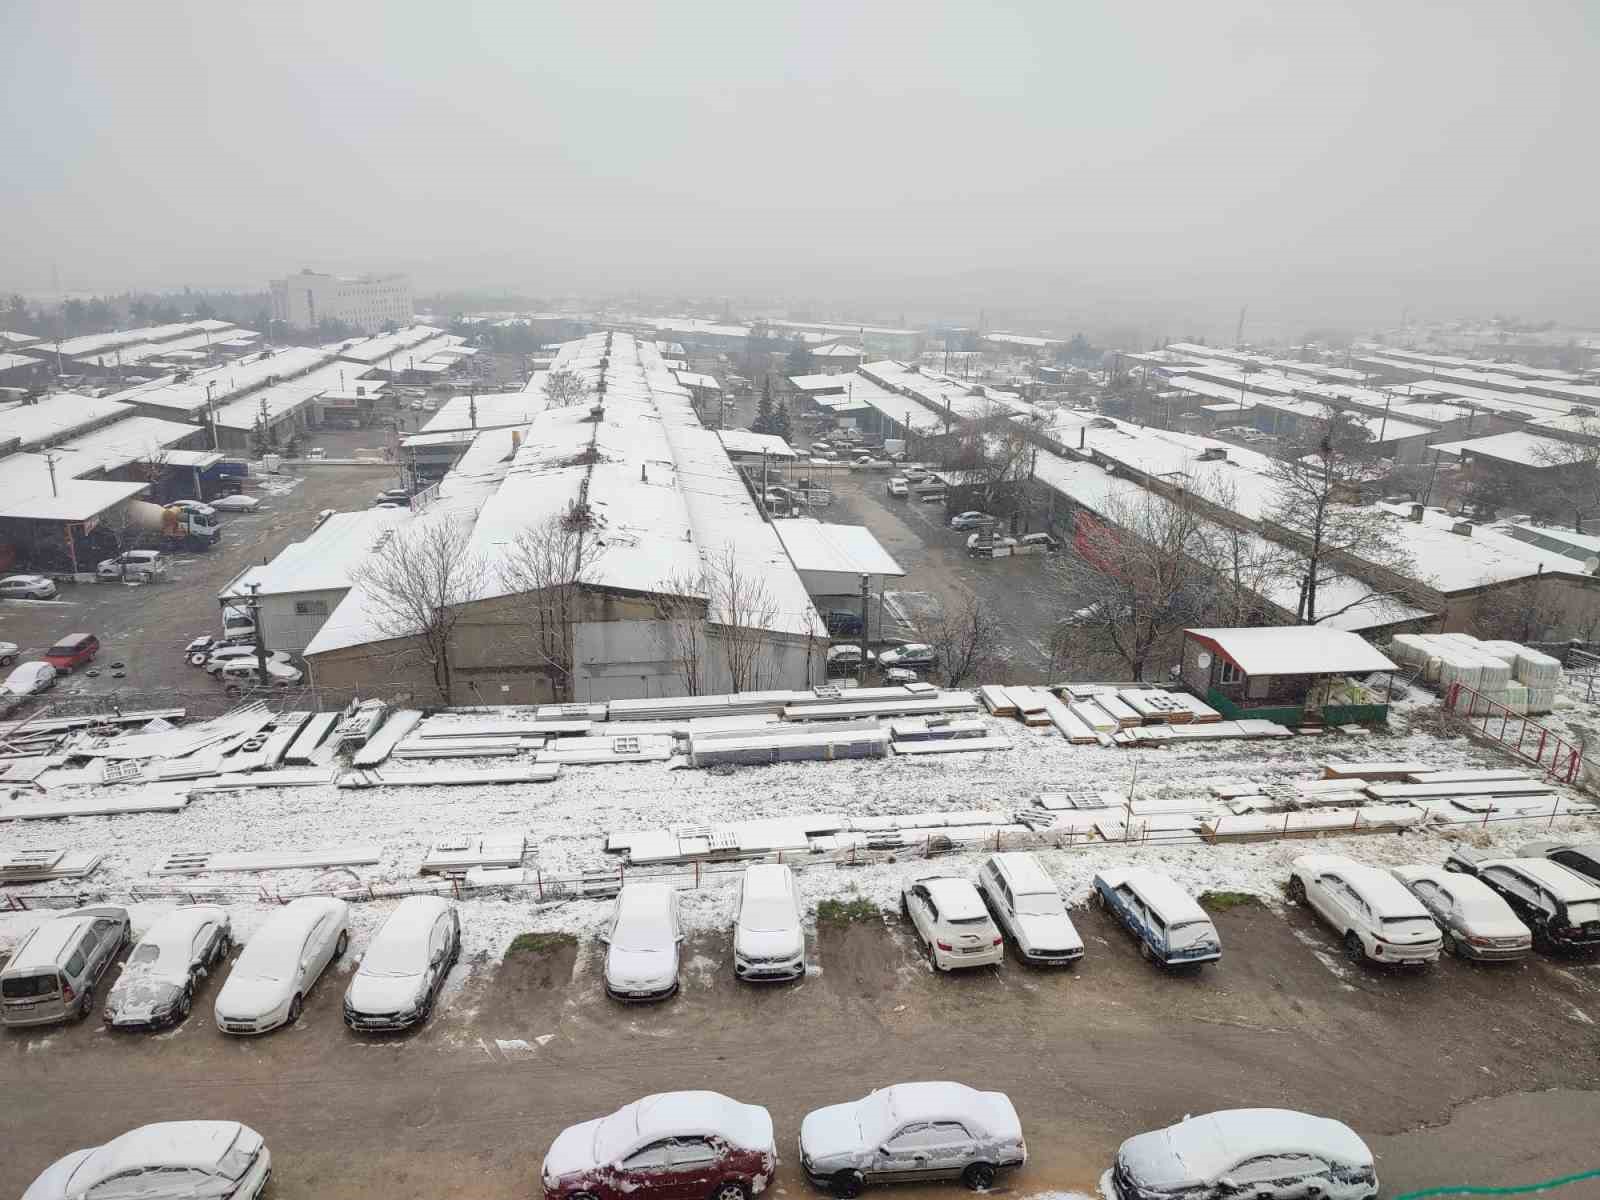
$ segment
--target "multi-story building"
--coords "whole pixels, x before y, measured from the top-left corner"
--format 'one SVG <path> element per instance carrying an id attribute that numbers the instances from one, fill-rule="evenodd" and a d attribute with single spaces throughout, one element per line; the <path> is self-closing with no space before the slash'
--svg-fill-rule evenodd
<path id="1" fill-rule="evenodd" d="M 370 334 L 389 326 L 407 326 L 413 321 L 413 294 L 409 276 L 401 274 L 367 275 L 352 277 L 336 276 L 305 270 L 284 279 L 270 281 L 274 318 L 298 329 L 313 329 L 323 320 L 341 321 Z"/>

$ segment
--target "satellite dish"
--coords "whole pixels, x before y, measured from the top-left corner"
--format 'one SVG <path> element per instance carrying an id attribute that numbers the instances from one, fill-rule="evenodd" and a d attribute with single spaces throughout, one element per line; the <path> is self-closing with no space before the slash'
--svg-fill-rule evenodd
<path id="1" fill-rule="evenodd" d="M 1595 574 L 1597 570 L 1600 570 L 1600 557 L 1590 556 L 1584 560 L 1584 570 L 1586 574 Z"/>
<path id="2" fill-rule="evenodd" d="M 1208 652 L 1202 651 L 1197 656 L 1196 663 L 1201 670 L 1208 669 L 1212 662 L 1212 655 Z"/>

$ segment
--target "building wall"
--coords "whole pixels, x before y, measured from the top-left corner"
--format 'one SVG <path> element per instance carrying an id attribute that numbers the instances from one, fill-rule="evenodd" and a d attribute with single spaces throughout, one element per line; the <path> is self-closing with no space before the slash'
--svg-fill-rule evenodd
<path id="1" fill-rule="evenodd" d="M 282 321 L 297 329 L 312 329 L 323 319 L 343 321 L 368 333 L 376 333 L 388 324 L 404 326 L 412 322 L 414 305 L 410 278 L 404 275 L 388 275 L 366 279 L 354 279 L 309 272 L 303 272 L 270 283 L 274 319 Z"/>
<path id="2" fill-rule="evenodd" d="M 329 589 L 308 592 L 261 595 L 260 600 L 261 623 L 264 627 L 266 643 L 271 650 L 282 650 L 299 656 L 326 622 L 328 617 L 344 597 L 348 589 Z"/>

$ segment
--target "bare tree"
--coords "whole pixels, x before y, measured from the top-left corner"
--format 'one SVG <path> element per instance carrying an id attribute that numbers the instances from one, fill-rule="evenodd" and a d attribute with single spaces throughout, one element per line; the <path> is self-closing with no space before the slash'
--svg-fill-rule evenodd
<path id="1" fill-rule="evenodd" d="M 1486 590 L 1473 602 L 1468 617 L 1470 630 L 1475 636 L 1488 640 L 1507 640 L 1524 643 L 1541 640 L 1562 629 L 1570 617 L 1564 606 L 1535 579 Z"/>
<path id="2" fill-rule="evenodd" d="M 549 372 L 544 381 L 544 390 L 548 408 L 560 408 L 583 404 L 588 401 L 591 393 L 588 384 L 577 372 L 564 368 Z"/>
<path id="3" fill-rule="evenodd" d="M 1201 591 L 1205 621 L 1224 626 L 1243 626 L 1260 623 L 1264 602 L 1296 577 L 1297 556 L 1292 550 L 1251 530 L 1219 521 L 1209 521 L 1198 524 L 1194 554 L 1212 578 L 1212 585 Z M 1219 475 L 1208 481 L 1196 496 L 1218 509 L 1236 513 L 1240 508 L 1235 481 Z"/>
<path id="4" fill-rule="evenodd" d="M 937 615 L 917 621 L 914 626 L 917 639 L 934 650 L 939 671 L 948 687 L 959 687 L 966 679 L 978 679 L 996 668 L 1002 659 L 998 626 L 976 598 L 970 595 L 956 608 L 942 607 Z"/>
<path id="5" fill-rule="evenodd" d="M 1337 614 L 1319 608 L 1319 585 L 1337 573 L 1335 564 L 1366 563 L 1396 574 L 1408 572 L 1413 564 L 1395 533 L 1394 518 L 1384 510 L 1365 502 L 1364 490 L 1385 471 L 1387 464 L 1371 455 L 1365 429 L 1337 413 L 1323 423 L 1317 437 L 1272 464 L 1274 487 L 1264 519 L 1284 532 L 1301 555 L 1295 565 L 1297 589 L 1296 622 L 1314 625 Z M 1369 592 L 1340 607 L 1341 613 L 1375 596 L 1396 594 L 1395 589 L 1372 586 Z"/>
<path id="6" fill-rule="evenodd" d="M 991 400 L 986 407 L 986 416 L 964 427 L 952 474 L 956 483 L 977 489 L 976 500 L 985 510 L 1014 507 L 1017 492 L 1032 473 L 1034 448 L 1008 411 Z"/>
<path id="7" fill-rule="evenodd" d="M 408 528 L 395 530 L 353 573 L 356 583 L 366 592 L 376 628 L 387 638 L 403 643 L 394 653 L 402 661 L 420 661 L 427 666 L 441 702 L 450 703 L 453 686 L 453 635 L 462 616 L 463 606 L 483 595 L 487 574 L 483 561 L 471 551 L 468 541 L 449 520 L 435 519 L 414 523 Z"/>
<path id="8" fill-rule="evenodd" d="M 523 532 L 508 546 L 496 569 L 499 580 L 506 591 L 519 598 L 518 612 L 525 629 L 517 638 L 529 656 L 548 673 L 556 699 L 563 702 L 573 700 L 574 629 L 579 613 L 583 585 L 592 579 L 601 549 L 587 534 L 589 521 L 582 511 L 575 507 Z"/>
<path id="9" fill-rule="evenodd" d="M 775 658 L 772 627 L 778 615 L 778 604 L 763 578 L 740 565 L 734 546 L 730 543 L 707 561 L 704 574 L 709 602 L 709 619 L 716 629 L 716 637 L 733 693 L 757 691 L 770 681 Z"/>
<path id="10" fill-rule="evenodd" d="M 660 627 L 664 653 L 688 696 L 700 695 L 705 686 L 708 655 L 706 628 L 707 588 L 703 570 L 692 572 L 678 572 L 660 581 L 653 590 L 650 600 Z"/>
<path id="11" fill-rule="evenodd" d="M 1145 490 L 1135 494 L 1108 494 L 1098 515 L 1078 514 L 1074 551 L 1058 556 L 1050 568 L 1062 588 L 1064 604 L 1080 606 L 1057 628 L 1055 657 L 1064 663 L 1083 655 L 1109 650 L 1140 681 L 1152 656 L 1201 611 L 1197 597 L 1206 585 L 1206 574 L 1197 557 L 1204 519 L 1191 499 L 1170 500 Z"/>
<path id="12" fill-rule="evenodd" d="M 1600 417 L 1588 412 L 1579 412 L 1566 419 L 1562 437 L 1549 439 L 1535 448 L 1534 455 L 1540 470 L 1539 477 L 1555 477 L 1542 486 L 1529 489 L 1530 506 L 1551 513 L 1570 513 L 1574 531 L 1582 534 L 1584 518 L 1600 511 Z"/>

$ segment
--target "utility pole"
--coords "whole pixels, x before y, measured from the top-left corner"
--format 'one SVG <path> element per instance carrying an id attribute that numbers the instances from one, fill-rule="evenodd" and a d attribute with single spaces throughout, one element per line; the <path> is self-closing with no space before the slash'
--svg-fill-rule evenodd
<path id="1" fill-rule="evenodd" d="M 868 643 L 868 628 L 870 593 L 870 576 L 863 573 L 860 577 L 860 587 L 861 603 L 860 662 L 858 666 L 858 678 L 863 680 L 867 667 Z"/>
<path id="2" fill-rule="evenodd" d="M 1380 446 L 1386 439 L 1386 426 L 1393 397 L 1391 392 L 1386 387 L 1385 392 L 1385 407 L 1378 440 Z"/>
<path id="3" fill-rule="evenodd" d="M 257 655 L 258 677 L 262 686 L 269 686 L 269 680 L 267 670 L 267 648 L 258 595 L 260 583 L 252 583 L 248 585 L 250 592 L 249 606 L 253 622 Z"/>
<path id="4" fill-rule="evenodd" d="M 1242 337 L 1245 318 L 1247 311 L 1247 305 L 1241 307 L 1236 328 L 1235 348 L 1242 346 Z"/>
<path id="5" fill-rule="evenodd" d="M 57 455 L 54 450 L 45 450 L 44 455 L 49 473 L 53 497 L 59 497 L 56 478 L 55 465 Z"/>
<path id="6" fill-rule="evenodd" d="M 215 451 L 219 449 L 219 440 L 213 398 L 213 390 L 216 385 L 216 380 L 211 380 L 206 383 L 206 402 L 208 418 L 212 437 L 212 449 Z"/>

